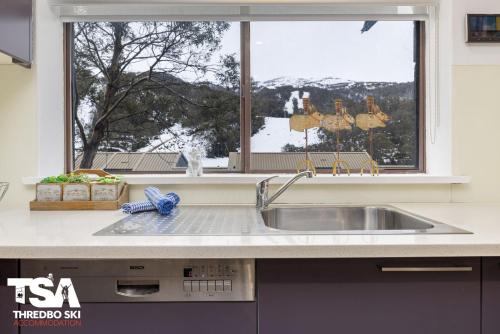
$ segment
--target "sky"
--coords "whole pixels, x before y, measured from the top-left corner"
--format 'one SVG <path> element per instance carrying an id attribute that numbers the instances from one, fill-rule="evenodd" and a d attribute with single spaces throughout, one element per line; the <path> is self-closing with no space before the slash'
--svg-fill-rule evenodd
<path id="1" fill-rule="evenodd" d="M 361 33 L 364 21 L 284 21 L 279 22 L 251 22 L 251 74 L 253 79 L 261 82 L 282 77 L 313 79 L 319 79 L 327 77 L 356 81 L 395 82 L 408 82 L 414 80 L 414 25 L 412 21 L 380 21 L 367 32 Z M 223 36 L 219 51 L 214 53 L 211 60 L 212 65 L 218 63 L 221 56 L 231 54 L 240 55 L 240 22 L 233 22 Z M 213 74 L 200 75 L 188 70 L 178 75 L 186 81 L 205 80 L 215 80 Z M 131 66 L 135 70 L 143 70 L 147 68 L 148 60 Z"/>
<path id="2" fill-rule="evenodd" d="M 252 77 L 257 81 L 264 81 L 280 77 L 305 78 L 313 78 L 336 77 L 348 80 L 361 81 L 378 81 L 401 82 L 413 81 L 414 72 L 413 53 L 413 22 L 386 21 L 377 23 L 371 30 L 363 34 L 360 32 L 364 21 L 323 21 L 319 22 L 251 22 L 251 67 Z M 235 53 L 239 54 L 239 23 L 233 23 L 230 30 L 226 32 L 222 44 L 221 54 Z"/>

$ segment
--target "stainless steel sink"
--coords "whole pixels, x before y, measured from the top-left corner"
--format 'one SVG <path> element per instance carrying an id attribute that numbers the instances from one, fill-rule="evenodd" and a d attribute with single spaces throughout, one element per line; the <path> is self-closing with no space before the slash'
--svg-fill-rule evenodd
<path id="1" fill-rule="evenodd" d="M 412 214 L 390 206 L 331 206 L 329 207 L 278 207 L 266 209 L 261 211 L 264 224 L 268 229 L 286 233 L 323 234 L 466 234 L 470 232 L 445 224 Z"/>

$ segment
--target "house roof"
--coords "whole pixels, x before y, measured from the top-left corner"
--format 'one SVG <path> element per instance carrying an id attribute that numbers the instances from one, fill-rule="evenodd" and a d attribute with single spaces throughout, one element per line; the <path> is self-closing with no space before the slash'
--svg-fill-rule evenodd
<path id="1" fill-rule="evenodd" d="M 123 172 L 139 173 L 156 172 L 160 173 L 164 172 L 183 171 L 187 166 L 187 160 L 183 154 L 178 152 L 162 153 L 149 152 L 145 153 L 98 152 L 91 169 L 101 169 L 116 173 Z M 252 169 L 259 170 L 277 171 L 284 170 L 295 170 L 299 161 L 303 161 L 305 156 L 304 152 L 276 152 L 272 153 L 251 153 L 251 160 Z M 312 152 L 308 154 L 316 168 L 324 168 L 331 169 L 333 161 L 337 158 L 337 154 L 333 152 Z M 361 169 L 363 163 L 370 159 L 368 152 L 340 152 L 341 159 L 347 161 L 352 170 L 357 170 Z M 240 162 L 240 153 L 236 152 L 230 152 L 227 170 L 231 171 L 235 171 L 239 170 Z M 79 168 L 83 155 L 79 155 L 76 159 L 75 164 L 76 168 Z"/>
<path id="2" fill-rule="evenodd" d="M 251 153 L 251 168 L 257 170 L 293 170 L 297 168 L 297 164 L 305 159 L 305 152 L 276 152 L 274 153 Z M 351 169 L 356 170 L 363 168 L 363 162 L 370 159 L 370 155 L 366 152 L 340 152 L 340 156 L 341 160 L 346 160 Z M 332 165 L 337 156 L 336 152 L 310 152 L 309 156 L 316 168 L 332 168 Z M 240 165 L 240 153 L 234 152 L 230 152 L 229 157 L 228 170 L 238 170 Z"/>
<path id="3" fill-rule="evenodd" d="M 92 169 L 101 169 L 109 171 L 124 172 L 165 172 L 177 170 L 187 166 L 187 161 L 183 154 L 178 152 L 166 153 L 155 153 L 151 152 L 145 153 L 100 152 L 99 152 L 98 152 L 93 162 Z M 82 155 L 80 155 L 76 158 L 75 165 L 78 169 L 81 164 Z"/>

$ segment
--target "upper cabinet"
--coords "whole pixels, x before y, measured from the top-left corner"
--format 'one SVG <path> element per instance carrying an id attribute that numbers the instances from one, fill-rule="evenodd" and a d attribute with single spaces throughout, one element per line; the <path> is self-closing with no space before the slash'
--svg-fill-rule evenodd
<path id="1" fill-rule="evenodd" d="M 1 52 L 13 58 L 13 62 L 21 64 L 25 66 L 30 66 L 32 59 L 32 0 L 0 0 L 0 52 Z"/>

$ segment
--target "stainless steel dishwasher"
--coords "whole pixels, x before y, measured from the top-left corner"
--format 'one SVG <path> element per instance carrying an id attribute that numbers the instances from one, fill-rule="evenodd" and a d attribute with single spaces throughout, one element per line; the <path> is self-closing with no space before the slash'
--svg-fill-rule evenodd
<path id="1" fill-rule="evenodd" d="M 176 260 L 21 260 L 21 277 L 31 278 L 52 276 L 56 285 L 60 278 L 71 278 L 72 282 L 81 305 L 82 326 L 70 329 L 72 333 L 103 333 L 118 332 L 122 334 L 135 333 L 220 333 L 232 333 L 255 334 L 257 326 L 257 307 L 255 301 L 255 260 L 243 259 Z M 45 333 L 43 329 L 37 328 L 25 328 L 20 333 Z M 46 333 L 68 333 L 69 328 L 50 328 Z M 23 305 L 22 309 L 33 309 L 32 305 Z"/>

